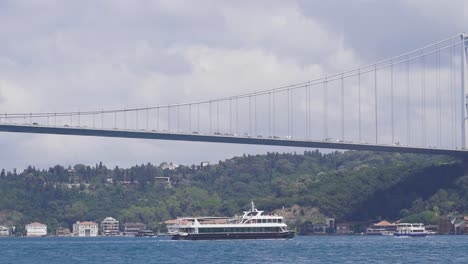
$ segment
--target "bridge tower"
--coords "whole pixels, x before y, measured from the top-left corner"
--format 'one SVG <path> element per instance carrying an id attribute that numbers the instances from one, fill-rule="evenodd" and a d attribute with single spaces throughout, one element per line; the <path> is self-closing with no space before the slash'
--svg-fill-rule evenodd
<path id="1" fill-rule="evenodd" d="M 467 66 L 468 44 L 468 34 L 463 32 L 460 36 L 462 44 L 461 47 L 461 71 L 462 69 L 461 76 L 461 92 L 463 102 L 461 106 L 461 110 L 462 132 L 462 148 L 467 149 L 466 140 L 467 142 L 466 126 L 468 121 L 468 96 L 467 77 L 468 77 L 467 73 L 467 69 L 468 65 Z"/>

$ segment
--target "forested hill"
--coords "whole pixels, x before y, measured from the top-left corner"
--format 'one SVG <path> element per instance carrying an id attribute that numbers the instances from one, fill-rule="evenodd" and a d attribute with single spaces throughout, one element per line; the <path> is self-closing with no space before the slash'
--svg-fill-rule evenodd
<path id="1" fill-rule="evenodd" d="M 16 225 L 20 230 L 25 223 L 36 221 L 47 223 L 51 229 L 58 226 L 69 226 L 76 221 L 91 220 L 98 221 L 109 215 L 124 223 L 140 221 L 149 224 L 150 228 L 156 228 L 160 221 L 186 215 L 233 215 L 247 209 L 250 200 L 256 201 L 257 207 L 269 211 L 289 207 L 301 208 L 296 223 L 313 220 L 309 213 L 314 212 L 313 217 L 330 216 L 340 221 L 374 220 L 379 218 L 394 219 L 404 218 L 434 223 L 436 216 L 456 211 L 468 213 L 468 176 L 464 176 L 462 164 L 455 159 L 437 156 L 348 151 L 325 154 L 315 151 L 301 154 L 288 154 L 270 153 L 262 155 L 236 157 L 210 165 L 180 166 L 172 171 L 150 164 L 140 165 L 127 169 L 115 168 L 111 169 L 101 164 L 94 166 L 76 165 L 72 167 L 56 166 L 47 170 L 40 170 L 30 167 L 23 172 L 0 172 L 0 225 Z M 163 179 L 155 177 L 170 177 L 170 185 Z"/>

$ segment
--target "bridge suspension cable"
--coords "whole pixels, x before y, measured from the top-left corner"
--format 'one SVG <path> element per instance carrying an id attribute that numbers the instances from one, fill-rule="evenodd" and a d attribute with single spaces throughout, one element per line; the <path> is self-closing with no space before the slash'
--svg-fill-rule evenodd
<path id="1" fill-rule="evenodd" d="M 464 70 L 456 74 L 455 67 L 465 67 L 466 62 L 456 63 L 463 60 L 465 39 L 457 35 L 403 54 L 350 70 L 298 83 L 236 95 L 184 103 L 106 110 L 58 112 L 16 113 L 5 113 L 0 116 L 0 123 L 6 123 L 18 120 L 28 121 L 31 125 L 37 120 L 46 119 L 47 126 L 50 126 L 50 118 L 54 118 L 53 122 L 54 126 L 65 125 L 83 127 L 91 121 L 92 127 L 96 127 L 96 118 L 100 118 L 101 128 L 108 126 L 118 129 L 123 115 L 123 129 L 151 130 L 156 120 L 156 131 L 166 126 L 169 133 L 187 133 L 226 134 L 240 136 L 259 137 L 263 135 L 273 138 L 280 136 L 289 139 L 295 138 L 314 139 L 329 141 L 333 138 L 340 142 L 352 141 L 362 143 L 372 140 L 376 144 L 402 144 L 411 145 L 418 132 L 419 124 L 414 120 L 420 120 L 421 139 L 416 139 L 413 144 L 457 147 L 464 147 L 464 122 L 457 122 L 464 117 L 464 99 L 457 100 L 456 90 L 458 85 L 463 86 Z M 139 117 L 146 118 L 146 125 L 139 123 Z M 161 118 L 161 111 L 167 111 L 167 118 Z M 357 95 L 357 104 L 346 99 L 352 99 Z M 129 115 L 130 120 L 127 125 L 127 112 L 134 112 Z M 195 110 L 196 106 L 196 132 L 194 128 Z M 68 118 L 70 123 L 62 121 Z M 319 129 L 323 125 L 323 134 Z M 322 118 L 323 124 L 318 126 Z M 460 52 L 455 51 L 461 46 Z"/>

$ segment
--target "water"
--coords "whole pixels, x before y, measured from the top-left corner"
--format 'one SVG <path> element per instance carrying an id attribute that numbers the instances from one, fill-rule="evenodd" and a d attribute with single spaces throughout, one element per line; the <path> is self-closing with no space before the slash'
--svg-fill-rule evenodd
<path id="1" fill-rule="evenodd" d="M 310 236 L 308 237 L 297 237 L 291 240 L 193 241 L 173 241 L 161 238 L 137 238 L 115 237 L 81 238 L 0 238 L 0 263 L 130 263 L 270 263 L 468 263 L 468 236 L 433 236 L 425 238 L 399 238 L 383 236 Z"/>

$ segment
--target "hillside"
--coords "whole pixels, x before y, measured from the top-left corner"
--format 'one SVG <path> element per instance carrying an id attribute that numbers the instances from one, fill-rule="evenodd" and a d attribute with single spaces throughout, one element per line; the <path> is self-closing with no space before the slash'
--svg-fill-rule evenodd
<path id="1" fill-rule="evenodd" d="M 25 223 L 36 221 L 47 223 L 52 230 L 58 226 L 69 226 L 76 221 L 91 220 L 100 220 L 107 216 L 113 216 L 122 222 L 139 221 L 147 223 L 152 228 L 157 228 L 160 221 L 184 215 L 233 215 L 247 208 L 250 201 L 254 200 L 259 208 L 269 211 L 296 206 L 302 216 L 297 225 L 311 217 L 331 216 L 340 221 L 364 221 L 382 218 L 397 219 L 404 217 L 410 220 L 434 222 L 437 216 L 455 211 L 468 213 L 468 180 L 460 161 L 445 157 L 405 154 L 395 154 L 348 151 L 325 154 L 315 151 L 301 154 L 288 154 L 270 153 L 263 155 L 237 157 L 206 166 L 180 166 L 172 171 L 150 164 L 136 166 L 126 169 L 117 168 L 110 169 L 100 163 L 95 166 L 76 165 L 68 168 L 56 166 L 47 170 L 40 170 L 30 167 L 20 173 L 2 171 L 0 177 L 0 224 L 15 224 L 20 231 Z M 154 177 L 170 177 L 171 185 Z"/>

